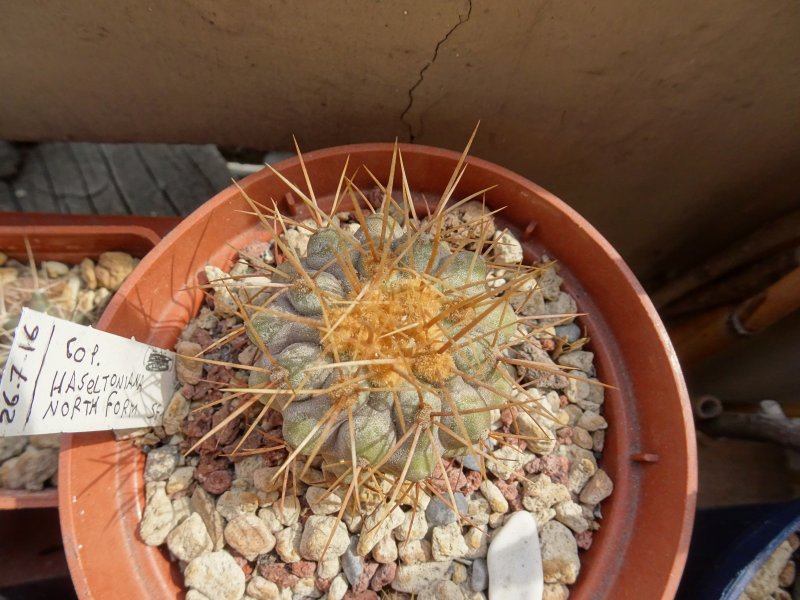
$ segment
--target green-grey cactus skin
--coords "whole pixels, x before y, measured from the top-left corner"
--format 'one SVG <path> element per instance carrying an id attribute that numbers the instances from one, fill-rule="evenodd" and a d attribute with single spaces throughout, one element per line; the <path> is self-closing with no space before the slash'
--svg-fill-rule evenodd
<path id="1" fill-rule="evenodd" d="M 493 408 L 507 403 L 512 390 L 498 357 L 518 326 L 512 306 L 487 294 L 487 265 L 479 255 L 466 251 L 452 252 L 448 245 L 433 235 L 407 231 L 394 219 L 378 213 L 366 217 L 365 226 L 352 234 L 333 226 L 321 228 L 310 237 L 306 255 L 297 257 L 305 273 L 285 264 L 279 267 L 287 287 L 268 298 L 263 308 L 250 313 L 246 331 L 252 342 L 269 351 L 255 363 L 264 369 L 250 372 L 249 386 L 254 389 L 277 385 L 287 393 L 262 397 L 283 413 L 283 435 L 288 446 L 306 455 L 318 453 L 331 463 L 350 463 L 354 452 L 358 459 L 414 482 L 431 476 L 443 457 L 464 455 L 490 434 Z M 386 323 L 386 331 L 373 331 L 366 299 L 363 324 L 344 309 L 355 299 L 365 297 L 364 289 L 378 290 L 378 298 L 402 304 L 409 289 L 409 315 L 416 311 L 432 322 L 423 336 L 428 349 L 422 352 L 419 338 L 409 342 L 393 331 L 411 323 Z M 394 334 L 397 338 L 396 348 L 412 347 L 396 356 L 359 351 Z M 356 342 L 336 345 L 325 333 L 334 320 L 346 324 Z M 402 307 L 378 307 L 374 317 L 379 322 L 385 309 L 403 311 Z M 370 358 L 395 359 L 379 361 L 379 367 L 364 365 Z M 432 303 L 447 313 L 426 314 Z M 348 360 L 359 364 L 334 367 Z M 402 369 L 401 378 L 391 374 Z"/>

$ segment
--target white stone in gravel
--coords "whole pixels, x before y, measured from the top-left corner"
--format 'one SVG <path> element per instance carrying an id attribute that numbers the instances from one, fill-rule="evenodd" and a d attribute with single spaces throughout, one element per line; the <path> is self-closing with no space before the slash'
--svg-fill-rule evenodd
<path id="1" fill-rule="evenodd" d="M 196 385 L 202 377 L 203 371 L 203 363 L 192 358 L 202 352 L 202 346 L 196 342 L 182 341 L 177 342 L 176 349 L 176 374 L 178 381 L 182 384 Z"/>
<path id="2" fill-rule="evenodd" d="M 301 558 L 299 551 L 301 541 L 303 533 L 303 528 L 300 523 L 296 523 L 280 531 L 276 535 L 276 549 L 283 562 L 288 563 L 300 562 Z"/>
<path id="3" fill-rule="evenodd" d="M 313 515 L 308 518 L 304 528 L 299 551 L 301 556 L 307 560 L 318 561 L 323 558 L 323 551 L 327 545 L 324 555 L 327 559 L 340 556 L 345 552 L 350 541 L 350 537 L 344 524 L 334 517 Z M 327 541 L 330 536 L 330 542 Z"/>
<path id="4" fill-rule="evenodd" d="M 253 476 L 255 472 L 264 466 L 263 455 L 255 455 L 246 457 L 235 463 L 235 479 L 241 481 L 246 481 L 250 484 L 253 484 Z"/>
<path id="5" fill-rule="evenodd" d="M 523 505 L 534 517 L 540 528 L 546 523 L 555 517 L 555 511 L 552 507 L 556 503 L 571 500 L 569 489 L 564 485 L 552 482 L 549 476 L 543 474 L 539 474 L 530 478 L 523 486 L 524 490 Z"/>
<path id="6" fill-rule="evenodd" d="M 23 452 L 27 445 L 29 440 L 27 436 L 0 438 L 0 462 L 4 462 L 8 459 L 18 455 Z"/>
<path id="7" fill-rule="evenodd" d="M 449 580 L 445 580 L 435 582 L 428 588 L 420 593 L 417 597 L 417 600 L 466 600 L 466 596 L 462 588 L 454 582 Z"/>
<path id="8" fill-rule="evenodd" d="M 192 509 L 201 516 L 214 545 L 214 551 L 221 550 L 224 545 L 224 537 L 223 533 L 224 521 L 222 517 L 216 510 L 213 499 L 205 490 L 198 486 L 195 489 L 192 495 L 191 502 Z"/>
<path id="9" fill-rule="evenodd" d="M 166 487 L 166 492 L 171 495 L 187 489 L 192 482 L 195 469 L 195 467 L 189 466 L 185 466 L 183 467 L 178 467 L 169 477 Z"/>
<path id="10" fill-rule="evenodd" d="M 173 435 L 179 432 L 182 423 L 185 417 L 189 414 L 190 408 L 190 404 L 186 398 L 182 395 L 180 391 L 176 391 L 173 395 L 166 409 L 162 418 L 162 424 L 167 435 Z"/>
<path id="11" fill-rule="evenodd" d="M 350 533 L 358 533 L 362 530 L 363 521 L 362 517 L 360 513 L 356 511 L 352 511 L 348 509 L 343 513 L 343 519 Z"/>
<path id="12" fill-rule="evenodd" d="M 163 543 L 173 527 L 174 521 L 174 512 L 172 504 L 165 491 L 166 483 L 162 481 L 146 483 L 146 503 L 140 526 L 140 536 L 147 545 L 157 546 Z"/>
<path id="13" fill-rule="evenodd" d="M 562 584 L 545 584 L 544 589 L 544 593 L 541 600 L 567 600 L 569 597 L 569 588 Z"/>
<path id="14" fill-rule="evenodd" d="M 230 316 L 236 314 L 237 306 L 232 297 L 231 290 L 235 290 L 236 282 L 230 279 L 229 274 L 215 266 L 207 265 L 204 269 L 207 278 L 214 290 L 214 313 L 223 317 Z"/>
<path id="15" fill-rule="evenodd" d="M 184 572 L 186 585 L 215 600 L 240 600 L 245 592 L 245 575 L 234 559 L 228 552 L 221 551 L 204 554 L 191 561 L 187 566 Z"/>
<path id="16" fill-rule="evenodd" d="M 461 532 L 461 526 L 457 523 L 452 523 L 444 526 L 434 527 L 432 531 L 431 546 L 432 556 L 435 561 L 444 561 L 450 559 L 464 557 L 469 550 Z"/>
<path id="17" fill-rule="evenodd" d="M 541 552 L 544 577 L 545 582 L 571 584 L 576 582 L 580 569 L 580 563 L 576 541 L 573 533 L 564 525 L 556 521 L 549 521 L 541 530 Z"/>
<path id="18" fill-rule="evenodd" d="M 189 498 L 185 496 L 183 496 L 172 500 L 173 512 L 173 527 L 174 527 L 181 523 L 193 513 L 191 506 L 191 502 Z"/>
<path id="19" fill-rule="evenodd" d="M 193 589 L 190 589 L 186 591 L 185 600 L 214 600 L 209 598 L 205 595 L 198 591 Z"/>
<path id="20" fill-rule="evenodd" d="M 277 584 L 258 575 L 254 575 L 248 583 L 246 589 L 246 594 L 255 600 L 278 600 L 280 595 L 280 591 Z"/>
<path id="21" fill-rule="evenodd" d="M 398 555 L 397 545 L 391 534 L 381 539 L 373 548 L 371 552 L 372 557 L 376 562 L 386 564 L 396 562 Z"/>
<path id="22" fill-rule="evenodd" d="M 447 578 L 447 574 L 453 561 L 445 561 L 443 562 L 429 562 L 418 564 L 404 565 L 400 565 L 397 570 L 395 578 L 391 584 L 392 588 L 397 591 L 402 592 L 418 594 L 429 588 L 433 583 L 443 580 Z"/>
<path id="23" fill-rule="evenodd" d="M 569 404 L 564 408 L 564 412 L 568 415 L 569 418 L 566 425 L 573 426 L 577 424 L 584 411 L 577 405 L 573 404 Z"/>
<path id="24" fill-rule="evenodd" d="M 583 449 L 591 450 L 593 446 L 593 439 L 591 434 L 585 429 L 578 426 L 572 427 L 572 442 Z"/>
<path id="25" fill-rule="evenodd" d="M 580 494 L 580 501 L 589 505 L 596 505 L 610 495 L 613 490 L 613 483 L 607 474 L 602 469 L 597 471 L 593 477 L 589 480 L 583 488 Z"/>
<path id="26" fill-rule="evenodd" d="M 492 600 L 517 600 L 522 598 L 538 600 L 542 597 L 544 581 L 542 559 L 536 522 L 530 513 L 519 511 L 511 515 L 505 525 L 494 534 L 488 550 L 487 561 L 489 577 L 489 589 Z"/>
<path id="27" fill-rule="evenodd" d="M 298 522 L 300 514 L 300 503 L 297 497 L 291 496 L 287 496 L 281 499 L 280 498 L 272 505 L 272 509 L 281 524 L 285 526 L 290 526 Z"/>
<path id="28" fill-rule="evenodd" d="M 584 351 L 572 351 L 560 355 L 556 361 L 560 365 L 574 368 L 585 373 L 590 373 L 593 369 L 593 363 L 594 355 L 592 352 Z"/>
<path id="29" fill-rule="evenodd" d="M 313 577 L 306 577 L 298 580 L 292 588 L 292 597 L 295 598 L 304 600 L 318 598 L 323 594 L 315 588 L 315 581 Z"/>
<path id="30" fill-rule="evenodd" d="M 498 232 L 493 235 L 494 242 L 493 251 L 494 257 L 498 263 L 505 264 L 515 264 L 520 263 L 523 259 L 523 251 L 520 243 L 509 231 Z"/>
<path id="31" fill-rule="evenodd" d="M 283 527 L 271 507 L 258 510 L 258 517 L 262 519 L 270 532 L 274 534 L 282 530 Z"/>
<path id="32" fill-rule="evenodd" d="M 277 491 L 282 489 L 283 481 L 282 475 L 274 476 L 279 471 L 280 467 L 263 467 L 255 470 L 252 474 L 252 478 L 255 488 L 260 491 L 267 492 Z"/>
<path id="33" fill-rule="evenodd" d="M 349 589 L 348 584 L 343 574 L 339 574 L 332 580 L 327 596 L 327 600 L 342 600 Z"/>
<path id="34" fill-rule="evenodd" d="M 545 302 L 545 313 L 551 315 L 571 315 L 577 312 L 577 305 L 575 299 L 570 295 L 565 292 L 559 292 L 555 299 L 556 300 Z M 571 321 L 570 319 L 562 318 L 561 321 Z"/>
<path id="35" fill-rule="evenodd" d="M 492 453 L 494 460 L 487 460 L 487 469 L 501 479 L 506 480 L 511 478 L 515 470 L 527 464 L 537 457 L 534 454 L 520 450 L 511 446 L 503 446 Z"/>
<path id="36" fill-rule="evenodd" d="M 587 410 L 581 414 L 576 424 L 590 432 L 594 432 L 598 430 L 605 429 L 609 426 L 604 417 L 595 411 Z"/>
<path id="37" fill-rule="evenodd" d="M 567 486 L 570 492 L 574 494 L 579 494 L 589 480 L 597 470 L 595 463 L 585 458 L 581 458 L 571 464 L 568 479 Z"/>
<path id="38" fill-rule="evenodd" d="M 189 517 L 171 531 L 166 539 L 169 550 L 180 560 L 188 562 L 201 555 L 213 549 L 213 543 L 204 524 L 200 515 L 196 513 L 192 513 Z"/>
<path id="39" fill-rule="evenodd" d="M 585 531 L 589 528 L 589 522 L 584 518 L 582 506 L 570 500 L 558 503 L 554 505 L 555 515 L 555 519 L 567 526 L 576 533 L 581 533 Z"/>
<path id="40" fill-rule="evenodd" d="M 498 513 L 492 512 L 494 513 L 489 514 L 488 521 L 488 526 L 494 529 L 502 525 L 505 519 L 505 513 Z"/>
<path id="41" fill-rule="evenodd" d="M 217 510 L 226 520 L 230 521 L 241 515 L 255 513 L 259 507 L 258 497 L 254 493 L 239 489 L 233 488 L 220 495 L 215 506 Z"/>
<path id="42" fill-rule="evenodd" d="M 605 430 L 599 430 L 592 433 L 593 443 L 593 451 L 598 452 L 602 452 L 604 448 L 605 440 Z"/>
<path id="43" fill-rule="evenodd" d="M 357 553 L 363 557 L 370 552 L 377 542 L 388 535 L 398 526 L 404 522 L 405 514 L 399 506 L 395 506 L 390 512 L 387 506 L 383 505 L 365 517 L 357 548 Z"/>
<path id="44" fill-rule="evenodd" d="M 467 514 L 470 524 L 479 527 L 485 527 L 488 523 L 491 510 L 488 502 L 485 498 L 476 495 L 473 499 L 469 501 Z"/>
<path id="45" fill-rule="evenodd" d="M 326 489 L 321 487 L 312 486 L 307 489 L 305 497 L 312 511 L 316 515 L 330 515 L 336 513 L 340 510 L 342 504 L 342 500 L 336 493 L 330 492 Z"/>
<path id="46" fill-rule="evenodd" d="M 415 564 L 428 562 L 432 560 L 431 545 L 427 540 L 421 539 L 419 540 L 410 540 L 398 543 L 398 555 L 402 563 L 409 564 Z"/>
<path id="47" fill-rule="evenodd" d="M 227 543 L 248 560 L 253 560 L 258 556 L 268 552 L 274 548 L 276 542 L 275 538 L 261 519 L 254 514 L 244 514 L 230 521 L 224 529 L 224 536 Z"/>
<path id="48" fill-rule="evenodd" d="M 341 570 L 341 563 L 339 558 L 334 558 L 326 560 L 320 561 L 319 560 L 316 572 L 317 577 L 324 579 L 328 579 L 336 576 Z"/>
<path id="49" fill-rule="evenodd" d="M 509 507 L 508 502 L 499 489 L 490 479 L 484 479 L 480 485 L 480 491 L 489 503 L 490 506 L 493 511 L 503 513 L 508 512 Z"/>
<path id="50" fill-rule="evenodd" d="M 485 557 L 487 554 L 489 543 L 489 537 L 487 533 L 476 527 L 471 527 L 464 536 L 464 539 L 468 549 L 464 557 L 472 559 Z"/>
<path id="51" fill-rule="evenodd" d="M 396 540 L 400 541 L 420 539 L 424 538 L 428 530 L 428 524 L 423 510 L 404 512 L 404 521 L 393 530 L 393 534 Z"/>
<path id="52" fill-rule="evenodd" d="M 146 482 L 167 480 L 176 468 L 178 464 L 180 454 L 177 447 L 169 445 L 165 445 L 150 451 L 147 455 L 144 472 L 144 479 Z"/>

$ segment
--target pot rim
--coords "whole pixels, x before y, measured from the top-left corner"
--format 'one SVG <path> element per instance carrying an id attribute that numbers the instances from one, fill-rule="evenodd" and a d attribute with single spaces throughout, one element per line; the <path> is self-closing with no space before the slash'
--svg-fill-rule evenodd
<path id="1" fill-rule="evenodd" d="M 600 261 L 613 283 L 627 288 L 617 288 L 629 314 L 625 315 L 647 339 L 645 345 L 652 355 L 638 359 L 625 345 L 631 334 L 607 325 L 604 313 L 588 317 L 619 337 L 609 341 L 625 354 L 625 364 L 616 364 L 621 355 L 598 356 L 605 372 L 619 376 L 612 380 L 635 392 L 632 401 L 650 390 L 642 390 L 638 380 L 650 376 L 625 367 L 634 362 L 638 370 L 652 368 L 664 377 L 658 382 L 662 388 L 653 400 L 669 399 L 665 406 L 639 406 L 657 415 L 641 423 L 637 421 L 641 410 L 630 416 L 619 407 L 614 409 L 621 418 L 610 435 L 631 442 L 614 457 L 625 476 L 614 480 L 616 491 L 609 500 L 610 516 L 598 535 L 606 547 L 602 565 L 615 568 L 607 585 L 596 569 L 592 572 L 593 591 L 585 590 L 579 577 L 577 599 L 613 591 L 615 598 L 637 598 L 643 580 L 656 587 L 651 590 L 663 599 L 674 597 L 686 559 L 697 491 L 696 451 L 692 416 L 678 361 L 665 329 L 647 295 L 618 253 L 595 229 L 563 201 L 521 176 L 480 158 L 467 157 L 468 168 L 459 190 L 477 173 L 516 188 L 520 207 L 509 201 L 509 214 L 519 213 L 524 203 L 534 206 L 556 225 L 573 225 L 575 238 L 581 245 L 598 253 L 583 262 L 559 260 L 570 271 L 580 271 L 599 290 L 598 275 L 586 271 L 586 264 Z M 96 573 L 90 586 L 85 569 L 93 567 L 80 557 L 79 546 L 83 535 L 77 513 L 82 491 L 77 484 L 79 456 L 97 443 L 108 449 L 115 447 L 108 434 L 67 435 L 61 453 L 61 474 L 68 474 L 59 489 L 62 525 L 69 566 L 80 597 L 98 597 L 92 592 L 109 588 L 97 587 Z M 199 208 L 167 236 L 142 262 L 112 301 L 98 327 L 114 329 L 120 325 L 112 321 L 147 270 L 154 268 L 164 252 L 173 251 L 180 240 L 198 226 L 210 227 L 212 214 L 240 194 L 234 187 L 228 187 Z M 361 162 L 390 155 L 395 145 L 388 142 L 340 146 L 303 153 L 303 159 L 310 172 L 329 163 L 343 162 L 345 156 L 358 156 Z M 427 146 L 398 144 L 412 179 L 417 176 L 409 164 L 452 164 L 461 154 Z M 129 530 L 122 551 L 144 556 L 146 573 L 163 572 L 164 557 L 157 549 L 145 547 Z M 142 466 L 141 456 L 130 456 L 133 465 L 114 463 L 118 485 L 128 482 Z M 239 185 L 245 189 L 260 185 L 277 185 L 276 177 L 267 168 L 242 180 Z M 275 169 L 296 177 L 300 161 L 296 156 L 274 165 Z M 669 440 L 662 439 L 662 432 L 650 426 L 655 417 L 668 417 L 664 430 Z M 660 506 L 670 514 L 643 516 L 644 506 Z M 581 280 L 567 274 L 567 290 L 582 289 Z M 637 437 L 640 427 L 649 428 L 647 444 Z M 639 527 L 625 530 L 623 516 L 630 518 Z M 579 304 L 592 304 L 597 294 L 579 298 Z M 612 548 L 611 539 L 623 544 L 623 548 Z M 600 336 L 593 344 L 601 346 L 607 341 Z M 525 218 L 512 219 L 522 229 Z M 616 560 L 607 557 L 617 551 L 623 552 Z M 645 564 L 650 559 L 660 561 L 656 566 Z M 610 451 L 607 447 L 603 457 L 604 464 Z M 667 524 L 654 523 L 663 517 Z M 629 399 L 620 398 L 620 407 Z M 640 566 L 635 576 L 629 572 Z"/>

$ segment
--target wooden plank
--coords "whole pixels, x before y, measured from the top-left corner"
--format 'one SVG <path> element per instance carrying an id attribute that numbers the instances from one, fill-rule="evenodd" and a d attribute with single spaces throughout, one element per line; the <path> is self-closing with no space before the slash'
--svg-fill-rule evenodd
<path id="1" fill-rule="evenodd" d="M 67 149 L 79 171 L 79 176 L 84 183 L 96 211 L 100 214 L 130 214 L 130 212 L 116 187 L 112 176 L 100 151 L 99 145 L 87 143 L 72 143 L 67 145 Z"/>
<path id="2" fill-rule="evenodd" d="M 63 207 L 65 212 L 72 214 L 91 214 L 96 213 L 90 194 L 80 175 L 80 169 L 72 157 L 67 144 L 63 143 L 46 143 L 38 146 L 43 165 L 58 202 Z"/>
<path id="3" fill-rule="evenodd" d="M 65 213 L 67 207 L 60 205 L 50 182 L 38 147 L 34 147 L 25 153 L 19 176 L 12 182 L 16 197 L 22 210 L 29 212 L 56 212 Z"/>
<path id="4" fill-rule="evenodd" d="M 150 175 L 162 191 L 176 214 L 181 215 L 189 214 L 203 201 L 202 196 L 198 197 L 192 183 L 200 177 L 193 173 L 187 177 L 185 173 L 174 165 L 175 151 L 173 147 L 163 144 L 138 144 L 134 147 Z"/>
<path id="5" fill-rule="evenodd" d="M 134 214 L 161 215 L 173 215 L 177 212 L 147 170 L 134 147 L 129 144 L 100 144 L 100 151 L 105 161 L 115 186 L 130 212 Z"/>
<path id="6" fill-rule="evenodd" d="M 174 145 L 177 155 L 182 155 L 188 159 L 193 167 L 205 181 L 209 198 L 231 184 L 231 176 L 225 161 L 215 145 Z"/>
<path id="7" fill-rule="evenodd" d="M 12 186 L 4 181 L 0 180 L 0 211 L 18 211 L 22 209 L 16 199 Z"/>

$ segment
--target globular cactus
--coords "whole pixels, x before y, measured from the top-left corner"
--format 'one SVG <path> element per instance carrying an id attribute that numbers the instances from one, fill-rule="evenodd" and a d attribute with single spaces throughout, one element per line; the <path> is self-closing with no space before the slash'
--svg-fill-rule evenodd
<path id="1" fill-rule="evenodd" d="M 311 235 L 304 257 L 283 248 L 286 258 L 273 275 L 273 282 L 284 284 L 256 298 L 247 307 L 246 329 L 250 340 L 263 351 L 248 385 L 283 415 L 283 436 L 294 456 L 322 457 L 326 464 L 360 464 L 407 481 L 421 481 L 432 475 L 444 458 L 480 451 L 499 408 L 512 400 L 513 377 L 499 358 L 504 355 L 517 328 L 517 317 L 510 305 L 487 283 L 487 264 L 479 253 L 449 246 L 439 218 L 426 226 L 406 215 L 387 208 L 364 217 L 358 211 L 360 226 L 353 234 L 330 219 Z M 519 283 L 513 280 L 501 288 L 500 293 Z"/>

